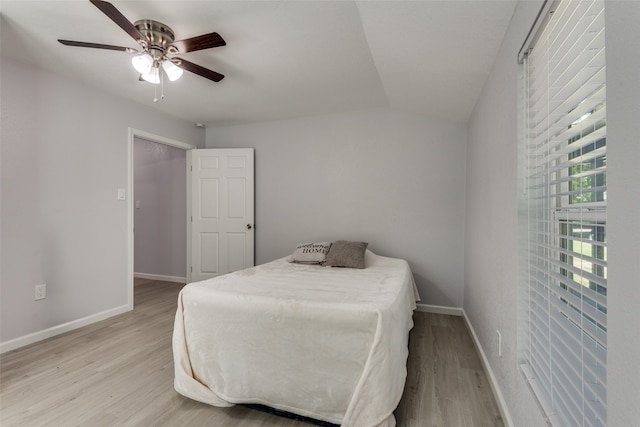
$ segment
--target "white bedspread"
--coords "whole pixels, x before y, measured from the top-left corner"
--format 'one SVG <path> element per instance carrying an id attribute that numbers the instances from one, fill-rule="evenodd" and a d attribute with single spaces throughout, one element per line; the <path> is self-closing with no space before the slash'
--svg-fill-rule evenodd
<path id="1" fill-rule="evenodd" d="M 348 427 L 391 427 L 395 425 L 393 413 L 402 395 L 406 377 L 407 343 L 408 331 L 413 327 L 412 314 L 418 296 L 408 263 L 403 260 L 378 256 L 367 250 L 365 269 L 336 268 L 288 263 L 284 258 L 259 266 L 185 286 L 180 293 L 174 327 L 173 346 L 175 369 L 175 389 L 184 396 L 216 406 L 230 406 L 236 403 L 256 403 Z"/>

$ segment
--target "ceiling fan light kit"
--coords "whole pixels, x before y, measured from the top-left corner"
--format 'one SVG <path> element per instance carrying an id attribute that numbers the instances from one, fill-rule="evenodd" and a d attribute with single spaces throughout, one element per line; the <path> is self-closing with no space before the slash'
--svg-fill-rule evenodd
<path id="1" fill-rule="evenodd" d="M 136 71 L 142 75 L 146 74 L 150 72 L 153 66 L 153 59 L 149 53 L 143 52 L 142 54 L 138 55 L 132 57 L 132 64 Z"/>
<path id="2" fill-rule="evenodd" d="M 170 81 L 176 81 L 182 74 L 182 70 L 173 63 L 166 53 L 178 53 L 178 49 L 171 45 L 175 38 L 174 33 L 169 26 L 160 22 L 148 19 L 144 19 L 135 22 L 133 26 L 147 38 L 139 41 L 144 50 L 142 54 L 132 58 L 132 62 L 135 69 L 139 72 L 144 80 L 154 84 L 160 84 L 160 64 Z"/>
<path id="3" fill-rule="evenodd" d="M 180 78 L 185 70 L 218 83 L 225 76 L 176 56 L 182 54 L 227 45 L 219 34 L 214 32 L 187 39 L 176 41 L 173 30 L 165 24 L 151 19 L 142 19 L 132 23 L 110 3 L 102 0 L 91 0 L 89 1 L 132 37 L 139 44 L 142 49 L 141 53 L 136 49 L 118 46 L 58 39 L 60 43 L 69 46 L 104 49 L 122 51 L 135 54 L 131 60 L 133 67 L 140 75 L 140 79 L 155 84 L 161 84 L 163 75 L 161 69 L 170 81 L 174 81 Z"/>
<path id="4" fill-rule="evenodd" d="M 170 60 L 165 60 L 162 64 L 162 66 L 166 74 L 170 81 L 174 81 L 178 79 L 182 76 L 183 72 L 183 70 L 176 65 Z"/>
<path id="5" fill-rule="evenodd" d="M 141 73 L 141 78 L 149 83 L 158 84 L 160 83 L 160 73 L 158 68 L 157 67 L 153 67 L 148 73 L 142 74 Z"/>

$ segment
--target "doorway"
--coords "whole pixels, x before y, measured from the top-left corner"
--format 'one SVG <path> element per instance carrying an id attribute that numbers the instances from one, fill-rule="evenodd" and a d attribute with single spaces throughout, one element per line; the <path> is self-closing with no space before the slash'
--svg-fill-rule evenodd
<path id="1" fill-rule="evenodd" d="M 134 278 L 168 281 L 186 283 L 186 223 L 186 150 L 136 137 L 134 141 L 134 192 L 132 196 L 134 204 Z"/>
<path id="2" fill-rule="evenodd" d="M 134 287 L 136 279 L 159 280 L 186 283 L 186 235 L 187 231 L 186 212 L 186 152 L 197 147 L 192 145 L 137 130 L 130 129 L 129 142 L 128 217 L 128 277 L 130 281 L 128 298 L 129 310 L 134 308 Z"/>

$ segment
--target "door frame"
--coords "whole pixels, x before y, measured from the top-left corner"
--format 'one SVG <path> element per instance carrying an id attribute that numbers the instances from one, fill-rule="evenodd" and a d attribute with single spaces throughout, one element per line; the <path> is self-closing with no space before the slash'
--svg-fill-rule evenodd
<path id="1" fill-rule="evenodd" d="M 134 189 L 134 141 L 136 137 L 142 139 L 182 149 L 186 151 L 198 148 L 195 145 L 172 139 L 137 129 L 129 127 L 128 131 L 127 162 L 127 188 L 126 192 L 127 220 L 127 273 L 128 289 L 127 304 L 129 310 L 133 310 L 134 306 L 134 226 L 134 203 L 133 199 Z"/>

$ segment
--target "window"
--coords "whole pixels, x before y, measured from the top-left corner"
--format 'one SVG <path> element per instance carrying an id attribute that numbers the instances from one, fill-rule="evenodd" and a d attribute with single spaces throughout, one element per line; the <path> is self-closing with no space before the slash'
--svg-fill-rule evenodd
<path id="1" fill-rule="evenodd" d="M 524 190 L 521 202 L 521 220 L 527 233 L 521 259 L 521 300 L 519 338 L 519 357 L 524 374 L 550 423 L 555 426 L 606 426 L 607 292 L 606 207 L 607 203 L 606 170 L 606 74 L 604 32 L 604 1 L 562 1 L 546 2 L 534 27 L 520 54 L 523 78 L 524 133 L 520 146 L 520 154 L 525 163 L 521 176 Z"/>

